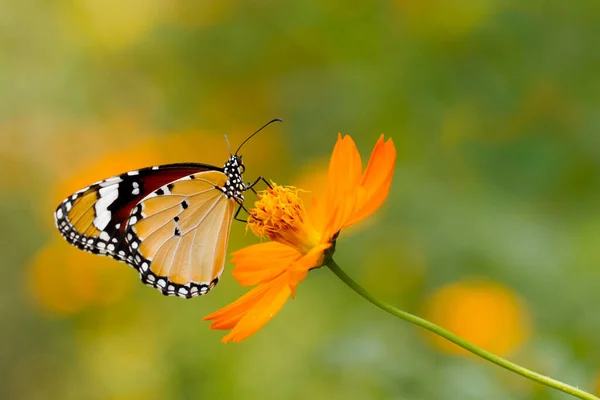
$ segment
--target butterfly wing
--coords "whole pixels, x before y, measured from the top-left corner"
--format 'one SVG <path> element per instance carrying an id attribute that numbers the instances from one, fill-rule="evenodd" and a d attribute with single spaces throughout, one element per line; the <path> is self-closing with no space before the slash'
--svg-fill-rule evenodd
<path id="1" fill-rule="evenodd" d="M 204 171 L 179 179 L 160 188 L 142 200 L 133 210 L 127 223 L 125 240 L 129 247 L 129 262 L 138 269 L 143 282 L 156 288 L 166 295 L 175 295 L 188 298 L 205 294 L 216 285 L 223 270 L 228 239 L 236 201 L 226 196 L 220 188 L 224 186 L 228 178 L 222 171 Z"/>
<path id="2" fill-rule="evenodd" d="M 97 254 L 107 255 L 136 267 L 130 245 L 127 240 L 126 230 L 128 221 L 133 210 L 141 200 L 150 195 L 157 195 L 160 188 L 183 177 L 190 176 L 201 171 L 212 171 L 223 175 L 220 168 L 206 164 L 184 163 L 151 167 L 129 172 L 97 182 L 77 192 L 62 201 L 55 212 L 55 222 L 62 236 L 71 244 L 83 250 Z"/>

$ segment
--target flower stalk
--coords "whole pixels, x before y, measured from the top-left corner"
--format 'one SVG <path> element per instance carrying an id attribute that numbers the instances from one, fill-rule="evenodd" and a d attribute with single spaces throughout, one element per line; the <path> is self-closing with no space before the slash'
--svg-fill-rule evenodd
<path id="1" fill-rule="evenodd" d="M 331 257 L 326 257 L 326 264 L 329 269 L 349 287 L 361 296 L 379 308 L 397 317 L 426 329 L 444 338 L 470 352 L 499 366 L 533 381 L 563 392 L 584 400 L 600 400 L 599 398 L 591 394 L 580 389 L 530 370 L 487 351 L 478 347 L 454 334 L 429 321 L 399 309 L 391 305 L 376 298 L 345 273 L 342 269 Z"/>

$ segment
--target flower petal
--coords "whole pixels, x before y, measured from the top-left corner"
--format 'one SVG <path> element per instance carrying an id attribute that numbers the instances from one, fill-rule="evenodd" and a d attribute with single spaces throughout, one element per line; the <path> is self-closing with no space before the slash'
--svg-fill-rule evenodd
<path id="1" fill-rule="evenodd" d="M 313 225 L 317 231 L 322 232 L 324 229 L 327 222 L 327 217 L 326 202 L 324 196 L 317 196 L 313 195 L 311 198 L 310 205 L 307 209 L 307 214 Z M 322 192 L 325 193 L 325 191 Z"/>
<path id="2" fill-rule="evenodd" d="M 207 316 L 203 320 L 214 320 L 211 326 L 212 329 L 218 329 L 222 330 L 231 329 L 231 332 L 221 340 L 226 343 L 231 340 L 238 342 L 253 334 L 276 314 L 287 300 L 295 291 L 296 286 L 306 277 L 309 269 L 319 266 L 323 260 L 324 252 L 332 244 L 327 243 L 317 245 L 308 253 L 293 260 L 281 258 L 282 264 L 277 267 L 281 272 L 270 280 L 260 284 L 231 304 Z M 247 257 L 244 261 L 252 261 L 257 254 L 261 254 L 268 259 L 272 254 L 267 251 L 267 244 L 274 244 L 271 242 L 249 247 L 254 247 L 253 251 L 248 252 L 248 248 L 235 253 L 234 257 Z M 285 254 L 286 250 L 275 246 L 273 254 Z M 253 279 L 245 276 L 244 279 Z M 262 273 L 259 268 L 258 274 Z M 256 249 L 260 245 L 260 250 Z M 277 246 L 287 247 L 282 245 Z"/>
<path id="3" fill-rule="evenodd" d="M 388 139 L 384 144 L 384 137 L 381 135 L 372 153 L 367 167 L 361 179 L 360 187 L 355 194 L 356 198 L 355 203 L 355 209 L 344 223 L 343 227 L 349 226 L 363 219 L 378 209 L 388 196 L 394 171 L 396 156 L 396 151 L 392 140 Z"/>
<path id="4" fill-rule="evenodd" d="M 203 320 L 214 320 L 210 327 L 211 329 L 224 330 L 232 329 L 238 322 L 248 311 L 250 309 L 255 306 L 257 302 L 263 298 L 265 294 L 272 285 L 272 283 L 268 283 L 257 286 L 235 301 L 227 306 L 203 318 Z"/>
<path id="5" fill-rule="evenodd" d="M 395 148 L 391 138 L 384 142 L 384 135 L 381 134 L 372 152 L 366 169 L 361 179 L 361 186 L 366 187 L 371 183 L 380 181 L 386 174 L 381 171 L 389 169 L 389 167 L 394 165 L 396 154 Z"/>
<path id="6" fill-rule="evenodd" d="M 360 183 L 362 172 L 362 162 L 358 151 L 354 142 L 351 137 L 347 135 L 342 138 L 341 134 L 338 134 L 338 140 L 336 144 L 330 161 L 328 175 L 327 200 L 327 208 L 328 222 L 325 227 L 324 231 L 328 237 L 340 230 L 344 222 L 353 210 L 355 197 L 351 195 L 356 189 Z"/>
<path id="7" fill-rule="evenodd" d="M 290 276 L 290 286 L 292 290 L 292 297 L 295 297 L 295 290 L 298 284 L 305 279 L 310 269 L 322 266 L 324 255 L 324 251 L 332 246 L 330 242 L 317 245 L 306 254 L 299 259 L 295 261 L 289 266 Z"/>
<path id="8" fill-rule="evenodd" d="M 300 258 L 302 255 L 299 251 L 291 247 L 275 242 L 267 242 L 250 246 L 233 253 L 232 261 L 236 266 L 233 271 L 233 275 L 238 282 L 244 286 L 251 286 L 274 279 L 276 277 L 286 270 L 292 262 Z"/>
<path id="9" fill-rule="evenodd" d="M 266 290 L 262 293 L 262 297 L 252 305 L 235 325 L 229 334 L 225 336 L 222 340 L 225 344 L 231 340 L 236 343 L 250 336 L 260 329 L 265 324 L 281 309 L 291 294 L 291 290 L 289 284 L 289 274 L 282 274 L 274 280 L 258 287 L 265 286 Z"/>

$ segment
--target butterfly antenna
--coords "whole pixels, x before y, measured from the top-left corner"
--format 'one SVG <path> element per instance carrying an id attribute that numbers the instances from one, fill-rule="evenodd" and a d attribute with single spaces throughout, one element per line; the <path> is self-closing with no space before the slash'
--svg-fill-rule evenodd
<path id="1" fill-rule="evenodd" d="M 232 155 L 231 150 L 230 143 L 228 139 L 228 137 L 225 133 L 224 137 L 227 144 L 229 155 L 230 153 L 230 157 Z"/>
<path id="2" fill-rule="evenodd" d="M 255 132 L 252 134 L 242 142 L 238 148 L 235 153 L 235 155 L 237 155 L 239 151 L 246 142 L 258 133 L 269 125 L 275 122 L 284 122 L 283 120 L 279 118 L 275 118 L 264 125 Z"/>

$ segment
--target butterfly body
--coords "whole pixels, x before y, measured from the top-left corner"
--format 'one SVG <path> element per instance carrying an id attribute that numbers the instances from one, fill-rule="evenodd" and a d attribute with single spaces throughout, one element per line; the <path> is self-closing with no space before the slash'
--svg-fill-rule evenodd
<path id="1" fill-rule="evenodd" d="M 55 214 L 56 225 L 63 237 L 71 244 L 81 249 L 95 254 L 106 255 L 128 264 L 137 270 L 143 283 L 155 287 L 164 294 L 188 298 L 205 294 L 216 285 L 223 270 L 230 228 L 236 206 L 244 201 L 243 192 L 250 187 L 242 182 L 244 167 L 240 156 L 232 155 L 222 168 L 206 164 L 187 163 L 158 166 L 132 171 L 97 182 L 68 196 L 57 208 Z"/>

